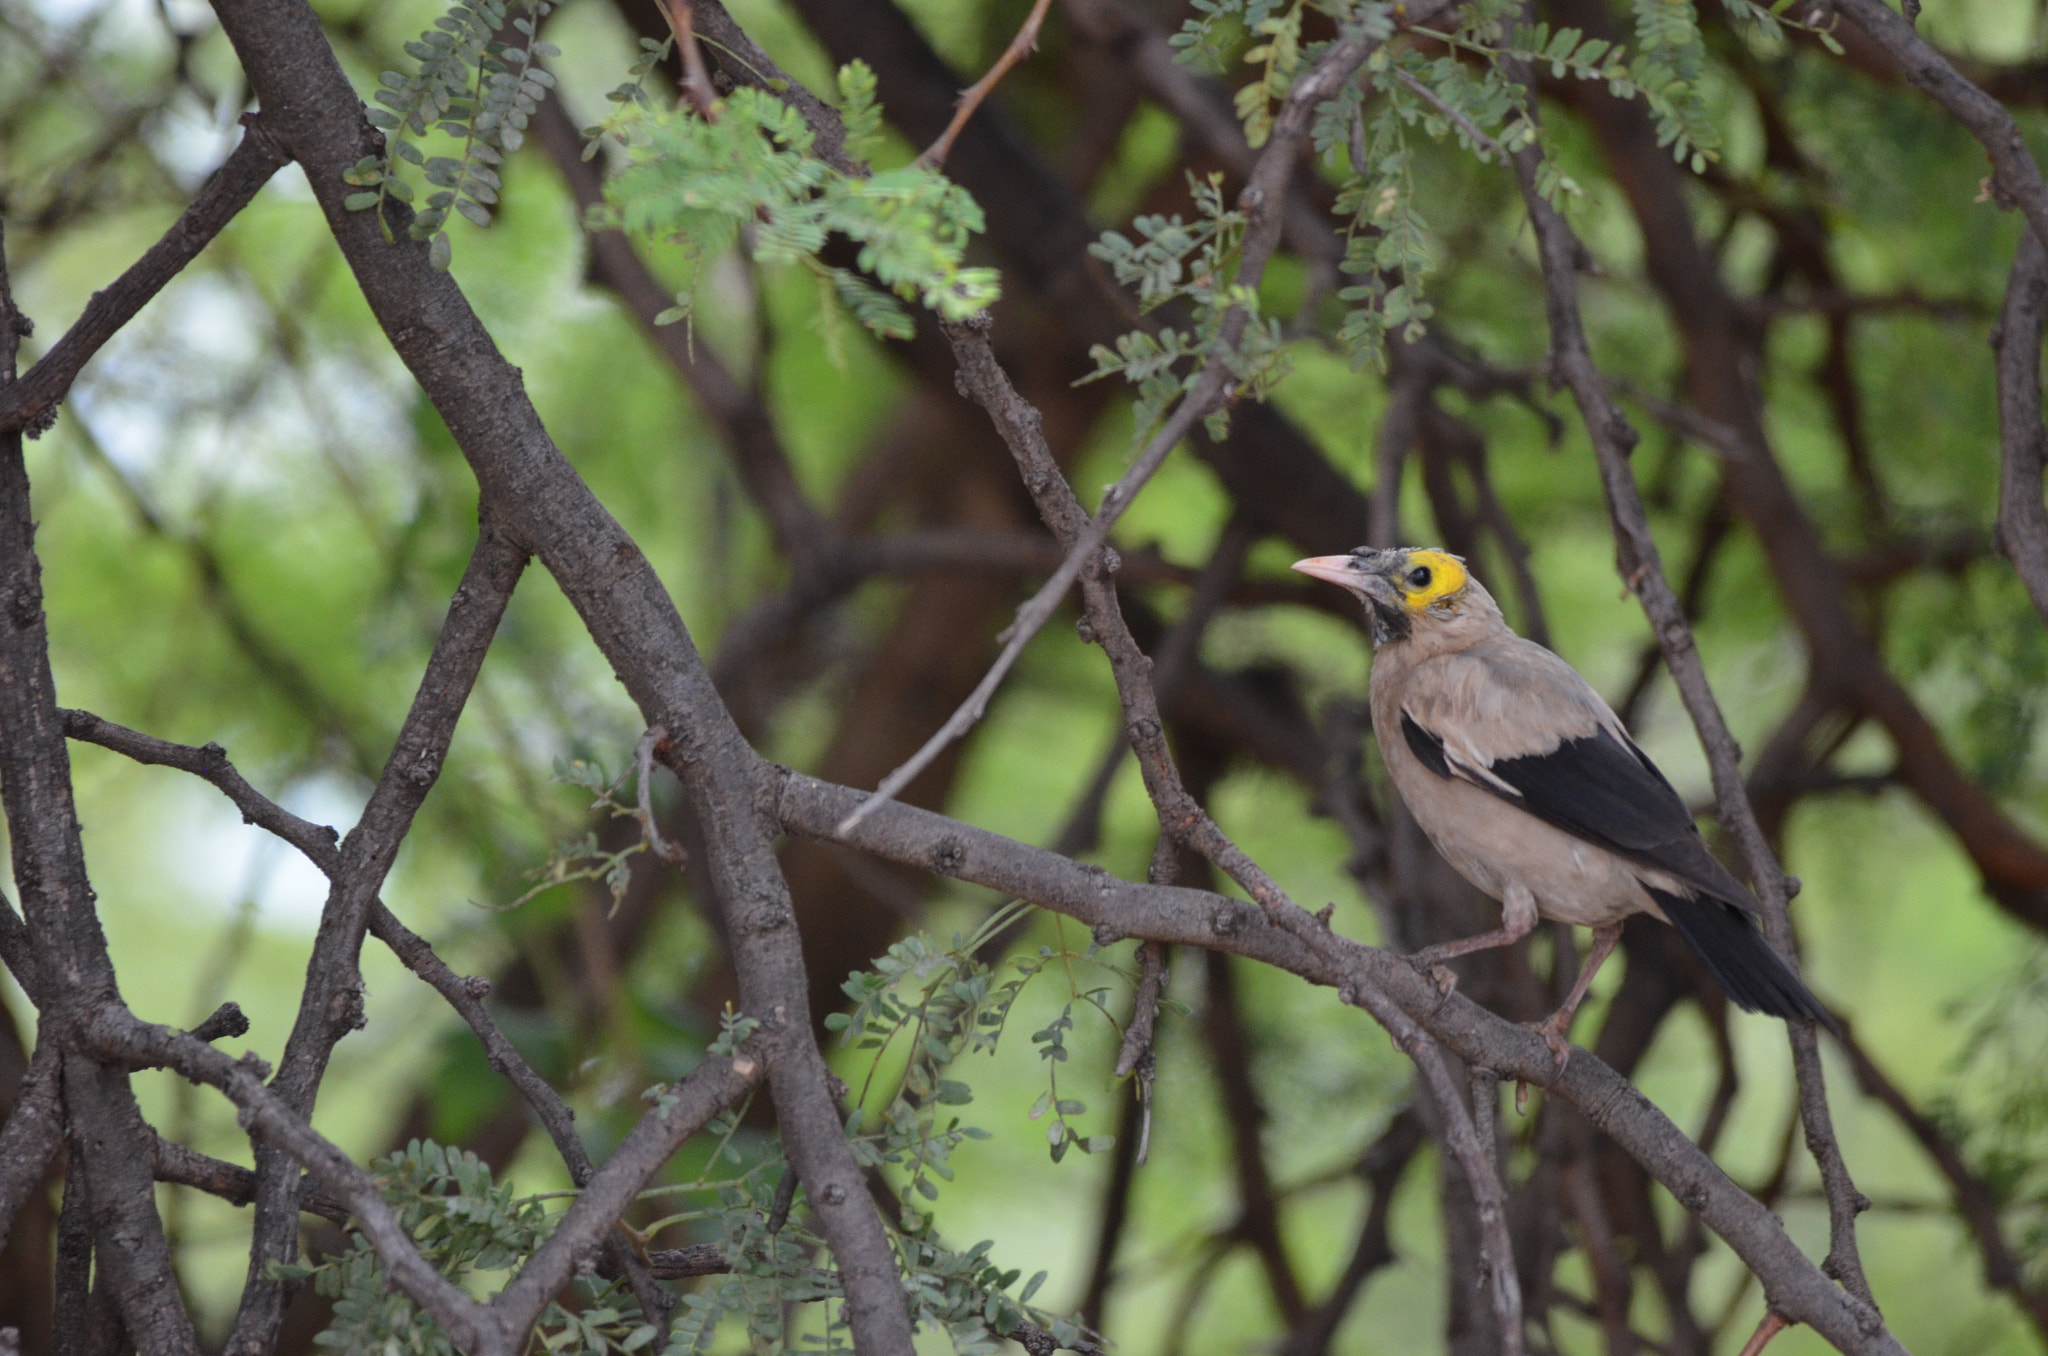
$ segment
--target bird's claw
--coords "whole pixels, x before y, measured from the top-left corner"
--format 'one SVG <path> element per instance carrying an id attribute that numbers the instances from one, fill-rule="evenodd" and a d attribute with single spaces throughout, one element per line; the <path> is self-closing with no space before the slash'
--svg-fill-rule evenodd
<path id="1" fill-rule="evenodd" d="M 1420 952 L 1407 957 L 1410 964 L 1421 974 L 1435 984 L 1441 996 L 1448 997 L 1456 988 L 1458 981 L 1456 973 L 1446 966 L 1430 958 L 1427 952 Z"/>
<path id="2" fill-rule="evenodd" d="M 1555 1058 L 1556 1072 L 1561 1074 L 1569 1060 L 1572 1048 L 1566 1038 L 1572 1015 L 1560 1012 L 1534 1025 L 1534 1031 L 1541 1037 Z"/>

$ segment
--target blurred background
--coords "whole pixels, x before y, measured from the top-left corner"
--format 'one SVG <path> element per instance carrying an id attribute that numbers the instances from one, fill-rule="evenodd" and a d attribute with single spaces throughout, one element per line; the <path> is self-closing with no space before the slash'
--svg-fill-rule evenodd
<path id="1" fill-rule="evenodd" d="M 1723 142 L 1699 174 L 1643 151 L 1598 85 L 1546 84 L 1546 131 L 1581 192 L 1571 211 L 1593 254 L 1581 287 L 1596 352 L 1647 433 L 1633 464 L 1716 686 L 1756 771 L 1752 791 L 1802 890 L 1793 910 L 1812 987 L 1845 1017 L 1868 1066 L 1825 1047 L 1873 1287 L 1895 1332 L 1917 1353 L 2048 1352 L 2048 875 L 1968 846 L 1990 813 L 2048 862 L 2048 632 L 1991 540 L 2000 456 L 1990 347 L 2019 220 L 1982 199 L 1983 156 L 1968 135 L 1860 52 L 1738 30 L 1716 4 L 1699 13 L 1710 61 L 1697 84 Z M 662 20 L 650 0 L 568 0 L 545 23 L 561 88 L 512 162 L 489 230 L 455 224 L 453 269 L 570 459 L 659 569 L 748 734 L 776 761 L 868 788 L 924 740 L 982 674 L 1011 611 L 1058 558 L 928 316 L 909 343 L 876 342 L 801 269 L 594 247 L 579 225 L 594 190 L 579 138 Z M 1266 300 L 1288 322 L 1290 377 L 1221 442 L 1179 452 L 1119 526 L 1124 607 L 1148 648 L 1175 627 L 1195 648 L 1165 704 L 1184 770 L 1225 828 L 1306 907 L 1332 903 L 1340 932 L 1406 946 L 1492 924 L 1401 835 L 1359 712 L 1370 654 L 1348 600 L 1284 567 L 1365 540 L 1375 495 L 1408 540 L 1464 551 L 1516 621 L 1587 673 L 1689 799 L 1711 803 L 1703 756 L 1621 581 L 1590 447 L 1542 372 L 1548 336 L 1523 208 L 1509 176 L 1416 124 L 1408 178 L 1434 268 L 1428 337 L 1380 370 L 1342 350 L 1332 170 L 1312 165 Z M 302 816 L 346 830 L 369 793 L 475 535 L 476 488 L 452 442 L 376 328 L 292 165 L 91 365 L 31 458 L 60 700 L 172 740 L 221 743 L 252 782 Z M 1032 914 L 1005 944 L 1056 959 L 1025 990 L 1001 1050 L 962 1063 L 987 1140 L 963 1147 L 937 1210 L 946 1235 L 1047 1280 L 1036 1303 L 1087 1317 L 1125 1353 L 1468 1350 L 1445 1181 L 1410 1108 L 1409 1067 L 1364 1015 L 1288 976 L 1202 952 L 1173 955 L 1146 1165 L 1133 1168 L 1133 1092 L 1111 1079 L 1132 954 Z M 638 855 L 620 892 L 576 880 L 526 896 L 566 843 L 629 844 L 564 769 L 627 770 L 637 715 L 546 574 L 528 571 L 385 900 L 464 972 L 490 976 L 498 1020 L 573 1104 L 599 1157 L 639 1110 L 639 1090 L 695 1064 L 732 990 L 716 930 L 685 877 Z M 975 256 L 1003 272 L 996 343 L 1086 502 L 1122 471 L 1134 429 L 1120 384 L 1073 385 L 1134 311 L 1084 247 L 1140 213 L 1191 213 L 1187 176 L 1243 173 L 1229 92 L 1252 75 L 1239 29 L 1220 72 L 1187 70 L 1214 119 L 1176 107 L 1142 65 L 1190 11 L 1170 0 L 1054 4 L 1037 54 L 1008 76 L 948 165 L 989 216 Z M 195 0 L 0 0 L 0 174 L 14 290 L 43 347 L 168 226 L 238 139 L 247 86 L 208 8 Z M 87 851 L 126 997 L 143 1018 L 189 1026 L 229 998 L 253 1019 L 245 1045 L 274 1061 L 289 1029 L 326 882 L 197 780 L 73 746 Z M 1613 1154 L 1545 1129 L 1540 1099 L 1507 1123 L 1541 1321 L 1557 1351 L 1737 1351 L 1763 1309 L 1738 1263 Z M 1632 935 L 1577 1027 L 1820 1256 L 1826 1211 L 1799 1136 L 1780 1024 L 1731 1012 L 1661 937 Z M 1142 879 L 1158 832 L 1134 767 L 1110 757 L 1119 711 L 1106 664 L 1058 622 L 1036 640 L 977 731 L 915 783 L 906 799 Z M 367 1029 L 340 1045 L 315 1124 L 364 1160 L 422 1136 L 471 1148 L 526 1192 L 567 1186 L 561 1165 L 454 1014 L 373 944 Z M 731 14 L 791 75 L 820 90 L 856 55 L 879 75 L 892 164 L 913 156 L 1024 19 L 1025 0 L 734 0 Z M 1785 607 L 1786 559 L 1712 448 L 1666 417 L 1733 371 L 1746 386 L 1803 533 L 1839 567 L 1824 585 L 1977 797 L 1940 813 L 1820 631 Z M 894 939 L 971 933 L 1001 900 L 806 842 L 785 846 L 820 1012 Z M 2040 131 L 2044 11 L 2026 0 L 1942 0 L 1919 26 Z M 159 1194 L 203 1335 L 222 1336 L 244 1277 L 247 1212 L 170 1185 Z M 363 92 L 440 9 L 420 0 L 320 0 L 330 39 Z M 0 1321 L 46 1352 L 53 1185 L 0 1256 Z M 781 531 L 748 487 L 746 436 L 777 442 L 834 542 L 882 542 L 858 560 Z M 161 1073 L 141 1074 L 145 1113 L 168 1137 L 247 1163 L 230 1107 Z M 1059 1087 L 1081 1132 L 1118 1143 L 1050 1162 L 1035 1103 L 1048 1066 L 1025 1035 L 1073 1007 Z M 1517 1019 L 1541 1015 L 1554 933 L 1467 972 L 1467 991 Z M 33 1009 L 2 980 L 0 1100 L 24 1065 Z M 307 1352 L 326 1315 L 310 1293 L 294 1307 L 284 1349 Z M 1657 232 L 1686 232 L 1702 267 L 1674 276 L 1656 259 Z M 652 331 L 649 316 L 694 286 L 694 322 Z M 1629 24 L 1592 3 L 1559 5 L 1555 22 Z M 839 1073 L 860 1088 L 868 1055 L 840 1049 Z M 1795 1330 L 1772 1353 L 1825 1349 Z"/>

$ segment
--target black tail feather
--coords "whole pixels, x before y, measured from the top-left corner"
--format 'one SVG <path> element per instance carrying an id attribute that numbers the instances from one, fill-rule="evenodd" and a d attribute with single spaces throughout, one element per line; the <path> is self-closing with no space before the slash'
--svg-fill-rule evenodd
<path id="1" fill-rule="evenodd" d="M 1823 1006 L 1765 939 L 1748 913 L 1712 897 L 1677 895 L 1645 886 L 1672 925 L 1685 939 L 1729 997 L 1744 1010 L 1786 1018 L 1813 1018 L 1839 1034 L 1838 1028 Z"/>

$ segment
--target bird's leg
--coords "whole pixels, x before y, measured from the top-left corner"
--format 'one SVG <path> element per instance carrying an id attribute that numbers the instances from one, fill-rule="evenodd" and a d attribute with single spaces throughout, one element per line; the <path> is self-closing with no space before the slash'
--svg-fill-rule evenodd
<path id="1" fill-rule="evenodd" d="M 1558 1069 L 1563 1069 L 1569 1057 L 1570 1048 L 1567 1037 L 1577 1009 L 1584 1001 L 1594 976 L 1615 949 L 1621 937 L 1621 925 L 1594 928 L 1592 947 L 1565 1002 L 1549 1017 L 1536 1026 L 1537 1033 L 1542 1036 L 1555 1057 Z"/>
<path id="2" fill-rule="evenodd" d="M 1503 926 L 1482 934 L 1425 948 L 1407 957 L 1411 964 L 1433 976 L 1440 990 L 1446 995 L 1455 988 L 1456 975 L 1441 965 L 1443 961 L 1481 951 L 1511 946 L 1529 934 L 1538 920 L 1534 896 L 1524 887 L 1514 884 L 1503 893 Z"/>

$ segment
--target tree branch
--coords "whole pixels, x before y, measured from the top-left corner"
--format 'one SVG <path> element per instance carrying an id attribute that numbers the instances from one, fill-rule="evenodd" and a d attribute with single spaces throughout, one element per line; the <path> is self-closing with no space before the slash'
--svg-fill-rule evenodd
<path id="1" fill-rule="evenodd" d="M 38 1187 L 63 1144 L 63 1123 L 58 1084 L 58 1044 L 53 1040 L 41 1042 L 15 1094 L 14 1105 L 0 1134 L 0 1249 L 4 1249 L 14 1223 L 24 1205 Z"/>
<path id="2" fill-rule="evenodd" d="M 1789 884 L 1748 802 L 1740 768 L 1740 750 L 1711 689 L 1682 604 L 1667 579 L 1627 457 L 1640 439 L 1612 399 L 1591 355 L 1576 297 L 1576 267 L 1585 250 L 1563 217 L 1538 189 L 1541 152 L 1531 144 L 1519 151 L 1512 162 L 1538 239 L 1554 363 L 1577 402 L 1595 450 L 1617 542 L 1618 564 L 1627 586 L 1641 603 L 1708 758 L 1720 823 L 1735 841 L 1763 911 L 1764 931 L 1778 951 L 1797 965 L 1788 910 Z M 1809 1147 L 1821 1169 L 1830 1202 L 1830 1251 L 1823 1269 L 1840 1280 L 1864 1304 L 1875 1308 L 1858 1252 L 1853 1222 L 1866 1203 L 1850 1178 L 1833 1130 L 1813 1022 L 1796 1019 L 1787 1023 Z"/>
<path id="3" fill-rule="evenodd" d="M 1036 0 L 1031 10 L 1013 38 L 983 77 L 961 95 L 958 108 L 947 128 L 918 158 L 920 164 L 933 168 L 942 167 L 960 131 L 1008 71 L 1036 49 L 1038 35 L 1051 0 Z"/>
<path id="4" fill-rule="evenodd" d="M 0 396 L 0 434 L 25 432 L 33 438 L 48 428 L 76 376 L 93 355 L 203 250 L 289 159 L 253 116 L 243 118 L 244 134 L 239 144 L 167 233 L 109 287 L 95 293 L 80 318 L 32 368 Z"/>
<path id="5" fill-rule="evenodd" d="M 310 956 L 301 1004 L 272 1088 L 298 1115 L 309 1118 L 334 1045 L 363 1022 L 360 952 L 367 921 L 416 812 L 437 779 L 456 726 L 500 620 L 526 564 L 527 551 L 493 526 L 487 514 L 462 581 L 455 591 L 404 725 L 359 821 L 334 852 L 330 889 Z M 259 1181 L 248 1278 L 227 1350 L 230 1356 L 264 1356 L 282 1318 L 283 1286 L 267 1276 L 269 1262 L 289 1263 L 297 1253 L 297 1177 L 282 1149 L 258 1146 L 256 1169 Z"/>
<path id="6" fill-rule="evenodd" d="M 373 313 L 449 428 L 475 474 L 494 528 L 541 557 L 641 711 L 647 727 L 667 728 L 675 738 L 665 761 L 679 776 L 704 839 L 707 875 L 723 910 L 743 1008 L 770 1025 L 811 1031 L 804 964 L 789 894 L 759 807 L 761 766 L 721 702 L 667 591 L 648 561 L 555 448 L 523 388 L 452 279 L 430 265 L 423 242 L 387 243 L 371 214 L 348 212 L 342 175 L 376 143 L 314 13 L 300 0 L 218 0 L 216 10 L 276 136 L 300 162 Z M 896 1356 L 913 1343 L 893 1253 L 845 1136 L 816 1042 L 795 1036 L 775 1062 L 769 1081 L 786 1146 L 843 1276 L 847 1317 L 861 1356 Z M 695 14 L 708 34 L 707 5 L 698 0 Z"/>
<path id="7" fill-rule="evenodd" d="M 2048 511 L 2043 498 L 2044 456 L 2048 456 L 2048 434 L 2044 434 L 2040 373 L 2044 327 L 2048 327 L 2048 250 L 2032 229 L 2021 232 L 1998 326 L 1994 332 L 2002 451 L 1999 509 L 1995 536 L 1999 549 L 2012 563 L 2038 613 L 2048 622 Z"/>
<path id="8" fill-rule="evenodd" d="M 1177 886 L 1154 886 L 1121 880 L 1098 868 L 913 807 L 894 805 L 878 810 L 855 835 L 851 845 L 880 857 L 1019 897 L 1086 923 L 1100 943 L 1126 937 L 1214 948 L 1259 960 L 1308 980 L 1355 994 L 1377 990 L 1449 1052 L 1511 1078 L 1544 1087 L 1582 1112 L 1723 1239 L 1761 1280 L 1773 1306 L 1809 1325 L 1847 1353 L 1903 1353 L 1874 1308 L 1835 1284 L 1794 1246 L 1777 1217 L 1733 1182 L 1642 1094 L 1591 1054 L 1576 1052 L 1561 1074 L 1540 1036 L 1496 1017 L 1456 991 L 1447 996 L 1399 957 L 1330 933 L 1320 947 L 1243 901 Z M 776 816 L 789 831 L 825 840 L 864 793 L 779 769 L 770 795 Z"/>
<path id="9" fill-rule="evenodd" d="M 485 979 L 460 976 L 439 957 L 427 941 L 409 930 L 379 898 L 372 904 L 366 927 L 414 973 L 430 985 L 453 1007 L 482 1043 L 490 1067 L 511 1082 L 554 1144 L 577 1187 L 585 1186 L 595 1170 L 574 1126 L 575 1115 L 553 1087 L 524 1059 L 483 1005 L 491 987 Z M 174 767 L 197 775 L 222 790 L 243 813 L 244 822 L 263 828 L 295 847 L 332 880 L 338 878 L 342 867 L 334 830 L 300 818 L 256 791 L 231 764 L 218 743 L 195 749 L 134 731 L 85 711 L 63 711 L 68 737 L 95 743 L 145 764 Z M 635 1255 L 621 1247 L 617 1262 L 639 1292 L 653 1278 Z M 644 1312 L 656 1313 L 651 1289 L 641 1298 Z"/>
<path id="10" fill-rule="evenodd" d="M 95 1260 L 136 1343 L 156 1356 L 198 1356 L 196 1335 L 181 1302 L 149 1171 L 153 1133 L 143 1120 L 124 1069 L 102 1065 L 76 1046 L 76 1027 L 96 1005 L 118 1001 L 115 972 L 94 906 L 75 806 L 68 754 L 56 705 L 34 519 L 19 431 L 0 435 L 0 612 L 9 622 L 0 626 L 0 800 L 7 817 L 14 873 L 42 992 L 40 1039 L 57 1047 L 66 1130 L 95 1186 L 90 1201 Z M 13 304 L 0 235 L 0 399 L 13 387 L 18 346 L 31 327 Z"/>

